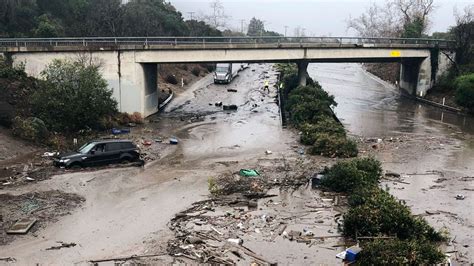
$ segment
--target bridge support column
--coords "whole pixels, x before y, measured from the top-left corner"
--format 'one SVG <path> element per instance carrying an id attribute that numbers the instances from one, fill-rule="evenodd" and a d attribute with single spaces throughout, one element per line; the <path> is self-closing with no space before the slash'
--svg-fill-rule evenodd
<path id="1" fill-rule="evenodd" d="M 400 82 L 399 87 L 409 94 L 415 96 L 422 97 L 426 96 L 427 92 L 432 86 L 432 73 L 431 60 L 429 57 L 424 59 L 418 60 L 409 60 L 401 63 Z"/>
<path id="2" fill-rule="evenodd" d="M 307 71 L 308 63 L 309 65 L 308 61 L 301 61 L 297 63 L 298 67 L 298 74 L 299 86 L 306 86 L 307 84 L 307 79 L 309 76 L 308 72 Z"/>

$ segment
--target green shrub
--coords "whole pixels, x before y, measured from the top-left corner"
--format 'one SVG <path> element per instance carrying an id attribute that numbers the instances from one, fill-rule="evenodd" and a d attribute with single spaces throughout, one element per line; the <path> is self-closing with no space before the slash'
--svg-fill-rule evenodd
<path id="1" fill-rule="evenodd" d="M 31 117 L 24 119 L 20 117 L 15 117 L 13 120 L 12 129 L 12 133 L 17 136 L 24 139 L 31 141 L 38 142 L 44 142 L 49 137 L 49 132 L 44 122 L 40 118 Z"/>
<path id="2" fill-rule="evenodd" d="M 327 133 L 333 135 L 333 134 L 345 136 L 346 134 L 344 127 L 339 123 L 331 117 L 321 117 L 316 123 L 312 124 L 308 123 L 304 123 L 300 128 L 302 133 L 301 138 L 301 142 L 306 145 L 313 145 L 317 138 L 317 134 L 322 133 Z"/>
<path id="3" fill-rule="evenodd" d="M 377 185 L 382 173 L 381 163 L 377 160 L 372 158 L 358 158 L 349 161 L 339 162 L 329 169 L 325 170 L 325 177 L 322 181 L 322 185 L 336 192 L 351 192 L 356 190 L 361 187 L 375 187 Z"/>
<path id="4" fill-rule="evenodd" d="M 344 220 L 343 229 L 344 235 L 354 238 L 358 236 L 378 236 L 382 235 L 395 236 L 402 240 L 409 239 L 417 239 L 433 241 L 441 241 L 443 238 L 440 233 L 436 232 L 425 220 L 419 217 L 413 217 L 408 207 L 387 192 L 379 188 L 375 188 L 366 190 L 366 194 L 359 194 L 359 205 L 353 205 L 344 216 Z M 350 202 L 354 204 L 354 198 Z"/>
<path id="5" fill-rule="evenodd" d="M 20 63 L 19 65 L 13 67 L 8 65 L 3 57 L 0 57 L 0 78 L 21 80 L 22 79 L 27 78 L 27 75 L 25 71 L 25 65 L 24 63 Z"/>
<path id="6" fill-rule="evenodd" d="M 456 101 L 459 105 L 464 107 L 470 111 L 470 112 L 474 112 L 474 73 L 469 74 L 458 77 L 455 81 L 456 93 Z"/>
<path id="7" fill-rule="evenodd" d="M 192 74 L 196 76 L 199 76 L 201 72 L 201 69 L 198 67 L 194 67 L 192 70 Z"/>
<path id="8" fill-rule="evenodd" d="M 356 157 L 358 154 L 357 144 L 353 140 L 347 139 L 346 135 L 338 134 L 321 133 L 317 133 L 312 136 L 316 139 L 309 151 L 311 155 L 320 155 L 330 157 L 334 157 L 347 158 Z"/>
<path id="9" fill-rule="evenodd" d="M 178 81 L 175 75 L 167 75 L 165 79 L 167 83 L 175 85 L 179 84 L 178 83 Z"/>
<path id="10" fill-rule="evenodd" d="M 435 265 L 445 262 L 445 256 L 433 243 L 418 240 L 404 241 L 394 239 L 392 240 L 377 240 L 361 245 L 362 249 L 359 260 L 356 264 L 363 265 Z"/>
<path id="11" fill-rule="evenodd" d="M 331 107 L 337 105 L 334 99 L 334 96 L 331 96 L 319 86 L 319 84 L 311 86 L 300 86 L 293 90 L 289 95 L 287 109 L 290 114 L 290 118 L 294 125 L 301 126 L 306 123 L 317 123 L 323 116 L 334 116 Z"/>
<path id="12" fill-rule="evenodd" d="M 42 73 L 45 79 L 45 85 L 39 90 L 35 91 L 31 98 L 32 111 L 38 117 L 42 119 L 51 130 L 59 132 L 75 132 L 84 129 L 99 129 L 101 125 L 101 120 L 107 116 L 114 115 L 117 111 L 117 103 L 112 97 L 112 91 L 107 88 L 107 82 L 101 77 L 98 66 L 89 65 L 85 65 L 79 62 L 54 60 Z"/>

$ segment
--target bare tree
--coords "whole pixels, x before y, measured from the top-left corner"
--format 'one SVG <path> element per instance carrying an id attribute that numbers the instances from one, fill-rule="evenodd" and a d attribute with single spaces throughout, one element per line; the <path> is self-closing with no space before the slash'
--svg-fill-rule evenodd
<path id="1" fill-rule="evenodd" d="M 202 16 L 201 19 L 210 25 L 217 29 L 222 29 L 226 27 L 227 25 L 227 20 L 231 17 L 227 15 L 226 16 L 224 7 L 222 4 L 220 0 L 215 0 L 210 3 L 211 11 L 212 9 L 211 14 Z"/>
<path id="2" fill-rule="evenodd" d="M 468 6 L 466 6 L 463 11 L 464 12 L 458 12 L 460 11 L 456 8 L 454 8 L 454 14 L 457 26 L 464 24 L 468 24 L 474 22 L 474 4 Z"/>
<path id="3" fill-rule="evenodd" d="M 384 6 L 380 6 L 374 3 L 366 9 L 365 13 L 361 14 L 359 17 L 355 18 L 350 17 L 347 21 L 347 25 L 349 29 L 355 30 L 359 36 L 364 37 L 395 37 L 399 36 L 402 28 L 400 24 L 400 18 L 397 13 L 398 12 L 393 12 L 395 6 L 393 2 L 386 2 Z"/>
<path id="4" fill-rule="evenodd" d="M 422 22 L 424 30 L 427 30 L 429 23 L 429 16 L 435 8 L 434 0 L 398 0 L 394 3 L 401 13 L 403 17 L 403 21 L 404 25 L 412 23 L 417 19 Z"/>
<path id="5" fill-rule="evenodd" d="M 377 5 L 376 3 L 372 3 L 363 14 L 356 18 L 349 18 L 347 21 L 348 28 L 356 31 L 360 37 L 400 37 L 406 25 L 417 22 L 422 24 L 422 32 L 426 31 L 429 25 L 429 16 L 435 8 L 434 0 L 392 0 L 387 2 L 383 5 Z"/>

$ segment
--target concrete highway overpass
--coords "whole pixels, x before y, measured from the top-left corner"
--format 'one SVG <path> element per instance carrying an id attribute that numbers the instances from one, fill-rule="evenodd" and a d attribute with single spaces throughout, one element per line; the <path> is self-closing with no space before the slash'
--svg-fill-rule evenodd
<path id="1" fill-rule="evenodd" d="M 146 116 L 156 112 L 158 104 L 158 89 L 157 72 L 159 64 L 170 63 L 218 63 L 222 62 L 249 63 L 262 63 L 293 62 L 299 65 L 300 84 L 306 84 L 307 64 L 315 62 L 321 63 L 348 62 L 360 63 L 369 62 L 401 62 L 400 87 L 412 95 L 424 96 L 434 84 L 437 78 L 447 70 L 453 57 L 452 42 L 444 40 L 421 39 L 370 38 L 334 37 L 305 37 L 301 38 L 281 37 L 262 37 L 258 38 L 246 37 L 212 37 L 208 38 L 188 37 L 118 38 L 11 39 L 0 39 L 0 52 L 14 65 L 24 63 L 26 71 L 31 76 L 39 77 L 42 70 L 55 59 L 73 59 L 86 56 L 102 66 L 101 71 L 119 104 L 120 112 L 139 112 Z"/>

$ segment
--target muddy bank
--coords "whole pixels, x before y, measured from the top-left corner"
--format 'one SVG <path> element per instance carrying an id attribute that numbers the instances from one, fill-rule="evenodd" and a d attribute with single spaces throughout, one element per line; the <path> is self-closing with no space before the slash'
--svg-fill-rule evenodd
<path id="1" fill-rule="evenodd" d="M 3 205 L 0 209 L 0 246 L 5 245 L 15 240 L 27 238 L 28 236 L 9 235 L 5 232 L 17 221 L 25 218 L 31 220 L 37 220 L 28 233 L 34 237 L 38 237 L 38 231 L 57 221 L 63 216 L 68 215 L 83 204 L 84 198 L 75 194 L 66 193 L 56 190 L 50 191 L 32 192 L 20 195 L 0 194 L 0 201 Z"/>

